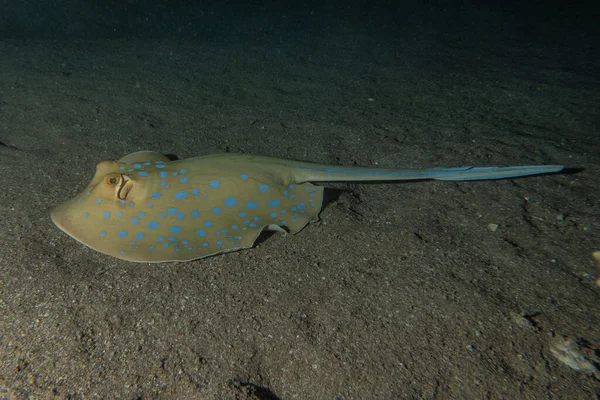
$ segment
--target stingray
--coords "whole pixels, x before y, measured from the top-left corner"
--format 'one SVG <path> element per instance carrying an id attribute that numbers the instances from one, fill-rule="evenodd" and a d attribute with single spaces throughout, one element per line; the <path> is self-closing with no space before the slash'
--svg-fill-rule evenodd
<path id="1" fill-rule="evenodd" d="M 52 211 L 51 218 L 60 229 L 81 243 L 95 250 L 124 260 L 153 263 L 173 261 L 187 261 L 251 247 L 263 230 L 297 233 L 310 222 L 317 220 L 322 206 L 324 188 L 310 182 L 435 180 L 464 181 L 501 179 L 560 172 L 564 167 L 559 165 L 439 168 L 412 170 L 361 168 L 324 165 L 259 156 L 239 154 L 217 154 L 175 161 L 155 152 L 143 151 L 127 155 L 116 162 L 104 161 L 98 164 L 93 179 L 83 192 Z"/>

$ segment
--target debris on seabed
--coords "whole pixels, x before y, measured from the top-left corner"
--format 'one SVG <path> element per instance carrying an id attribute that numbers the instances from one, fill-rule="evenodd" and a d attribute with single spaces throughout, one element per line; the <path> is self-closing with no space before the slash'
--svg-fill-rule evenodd
<path id="1" fill-rule="evenodd" d="M 595 251 L 592 255 L 596 262 L 598 271 L 596 283 L 597 286 L 600 286 L 600 251 Z"/>
<path id="2" fill-rule="evenodd" d="M 498 230 L 499 225 L 494 223 L 489 223 L 487 226 L 487 227 L 490 232 L 494 232 Z"/>
<path id="3" fill-rule="evenodd" d="M 570 338 L 558 336 L 554 339 L 550 346 L 550 352 L 560 361 L 576 371 L 591 375 L 593 375 L 596 379 L 600 379 L 600 372 L 594 364 L 598 364 L 600 360 L 594 355 L 592 350 L 587 351 Z M 589 356 L 592 360 L 588 359 Z"/>

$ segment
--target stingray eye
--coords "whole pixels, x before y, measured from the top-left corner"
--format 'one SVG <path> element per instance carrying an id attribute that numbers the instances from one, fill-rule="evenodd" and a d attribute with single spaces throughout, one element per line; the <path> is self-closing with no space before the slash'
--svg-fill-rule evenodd
<path id="1" fill-rule="evenodd" d="M 121 179 L 120 176 L 109 176 L 105 178 L 105 184 L 107 184 L 109 186 L 115 186 L 119 183 Z"/>

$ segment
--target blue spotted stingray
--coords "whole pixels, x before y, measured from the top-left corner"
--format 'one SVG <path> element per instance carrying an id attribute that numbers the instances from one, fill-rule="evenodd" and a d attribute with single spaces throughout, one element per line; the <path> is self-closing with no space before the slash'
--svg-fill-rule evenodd
<path id="1" fill-rule="evenodd" d="M 296 233 L 310 222 L 317 220 L 322 205 L 324 188 L 309 183 L 323 181 L 388 181 L 429 179 L 459 181 L 500 179 L 558 172 L 564 168 L 559 165 L 538 166 L 438 168 L 419 170 L 368 169 L 314 164 L 267 157 L 237 154 L 218 154 L 175 161 L 155 152 L 143 151 L 128 155 L 116 162 L 104 161 L 97 165 L 95 175 L 86 189 L 79 195 L 59 206 L 51 214 L 52 219 L 59 228 L 78 241 L 98 251 L 121 259 L 138 262 L 186 261 L 251 247 L 263 229 Z"/>

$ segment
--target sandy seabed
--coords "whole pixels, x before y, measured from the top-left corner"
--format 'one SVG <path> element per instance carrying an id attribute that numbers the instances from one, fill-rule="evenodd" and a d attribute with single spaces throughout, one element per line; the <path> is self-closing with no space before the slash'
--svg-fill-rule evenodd
<path id="1" fill-rule="evenodd" d="M 600 249 L 600 152 L 597 60 L 584 51 L 579 63 L 566 48 L 544 48 L 542 43 L 492 48 L 459 39 L 450 44 L 419 35 L 389 43 L 358 34 L 313 38 L 305 43 L 205 43 L 169 40 L 0 41 L 0 177 L 0 398 L 89 398 L 152 399 L 242 398 L 274 399 L 435 398 L 592 398 L 600 389 L 597 357 L 600 345 L 600 303 L 592 252 Z M 341 165 L 412 168 L 480 165 L 562 164 L 583 170 L 572 173 L 499 181 L 327 185 L 341 190 L 321 214 L 321 220 L 296 235 L 272 235 L 251 249 L 185 263 L 139 264 L 118 260 L 84 247 L 57 229 L 48 218 L 50 210 L 88 185 L 98 162 L 144 149 L 185 157 L 229 151 Z"/>

